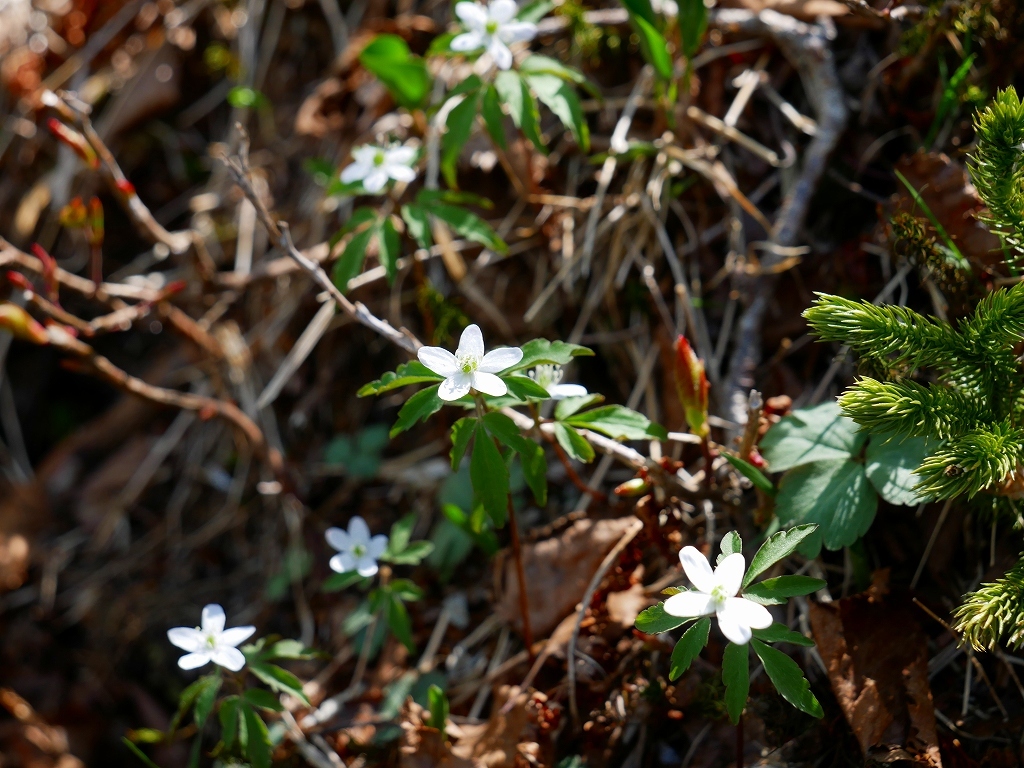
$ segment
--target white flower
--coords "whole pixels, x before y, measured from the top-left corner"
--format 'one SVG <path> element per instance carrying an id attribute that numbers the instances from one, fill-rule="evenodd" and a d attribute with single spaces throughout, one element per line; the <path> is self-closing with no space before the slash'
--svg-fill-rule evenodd
<path id="1" fill-rule="evenodd" d="M 416 157 L 417 151 L 413 146 L 390 146 L 363 145 L 352 149 L 353 163 L 344 168 L 341 174 L 341 179 L 345 184 L 361 181 L 365 191 L 372 194 L 380 192 L 390 180 L 410 182 L 416 179 L 416 172 L 412 165 Z"/>
<path id="2" fill-rule="evenodd" d="M 369 528 L 363 517 L 355 516 L 350 520 L 347 532 L 337 527 L 328 528 L 325 537 L 330 545 L 339 552 L 330 559 L 330 568 L 339 573 L 357 571 L 360 576 L 367 577 L 375 575 L 378 571 L 377 561 L 384 553 L 388 544 L 388 536 L 380 534 L 371 537 Z"/>
<path id="3" fill-rule="evenodd" d="M 560 384 L 564 374 L 561 366 L 552 364 L 541 364 L 527 374 L 547 391 L 552 400 L 560 400 L 572 397 L 584 396 L 588 394 L 586 388 L 577 384 Z"/>
<path id="4" fill-rule="evenodd" d="M 743 555 L 739 553 L 728 555 L 713 571 L 708 561 L 701 552 L 691 545 L 680 550 L 680 561 L 687 576 L 697 591 L 684 591 L 669 597 L 665 602 L 665 613 L 678 617 L 695 617 L 716 614 L 723 634 L 734 644 L 746 644 L 752 637 L 751 629 L 765 629 L 773 623 L 772 616 L 764 606 L 746 598 L 736 596 L 740 589 L 746 568 Z"/>
<path id="5" fill-rule="evenodd" d="M 463 52 L 485 48 L 500 69 L 507 70 L 512 66 L 513 58 L 509 45 L 518 42 L 533 40 L 537 33 L 537 26 L 529 22 L 514 21 L 518 8 L 515 0 L 493 0 L 486 6 L 473 2 L 459 2 L 455 7 L 455 12 L 468 31 L 455 37 L 451 42 L 451 50 Z"/>
<path id="6" fill-rule="evenodd" d="M 202 609 L 201 628 L 178 627 L 170 629 L 167 634 L 170 642 L 177 647 L 189 652 L 178 660 L 179 667 L 184 670 L 196 669 L 205 665 L 211 661 L 236 673 L 245 665 L 245 656 L 236 648 L 256 631 L 254 626 L 235 627 L 225 630 L 225 612 L 219 604 L 209 604 Z"/>
<path id="7" fill-rule="evenodd" d="M 503 347 L 484 354 L 484 346 L 481 331 L 477 325 L 471 324 L 463 332 L 455 355 L 440 347 L 421 347 L 417 354 L 419 361 L 434 373 L 445 377 L 438 390 L 439 397 L 447 402 L 457 400 L 475 389 L 490 396 L 501 396 L 507 394 L 507 386 L 496 374 L 518 363 L 524 357 L 520 348 Z"/>

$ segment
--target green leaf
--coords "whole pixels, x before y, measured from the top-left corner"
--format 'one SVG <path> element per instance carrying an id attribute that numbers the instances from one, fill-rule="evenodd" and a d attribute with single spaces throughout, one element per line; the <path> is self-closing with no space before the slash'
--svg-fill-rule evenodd
<path id="1" fill-rule="evenodd" d="M 743 591 L 743 596 L 764 605 L 784 604 L 789 597 L 801 596 L 814 593 L 827 586 L 827 582 L 816 578 L 800 575 L 785 575 L 751 584 Z"/>
<path id="2" fill-rule="evenodd" d="M 390 589 L 393 594 L 396 595 L 406 602 L 411 602 L 421 600 L 424 596 L 424 590 L 410 580 L 403 578 L 397 578 L 390 581 Z"/>
<path id="3" fill-rule="evenodd" d="M 411 653 L 415 653 L 416 648 L 413 640 L 411 622 L 408 612 L 403 602 L 395 594 L 390 594 L 388 606 L 388 625 L 395 636 Z"/>
<path id="4" fill-rule="evenodd" d="M 377 231 L 377 239 L 379 251 L 378 256 L 385 270 L 389 283 L 393 283 L 396 273 L 396 264 L 401 252 L 398 233 L 389 216 L 384 218 Z"/>
<path id="5" fill-rule="evenodd" d="M 604 400 L 603 396 L 599 394 L 589 394 L 587 395 L 569 397 L 557 402 L 555 409 L 555 420 L 562 421 L 583 409 L 598 404 Z"/>
<path id="6" fill-rule="evenodd" d="M 430 555 L 434 549 L 434 545 L 430 541 L 423 540 L 412 542 L 407 548 L 400 553 L 390 558 L 390 562 L 399 565 L 417 565 Z"/>
<path id="7" fill-rule="evenodd" d="M 702 0 L 678 0 L 678 15 L 677 20 L 681 35 L 683 51 L 687 58 L 692 59 L 699 48 L 707 26 L 707 9 Z"/>
<path id="8" fill-rule="evenodd" d="M 588 81 L 585 75 L 578 70 L 550 57 L 538 54 L 530 54 L 519 67 L 521 72 L 529 74 L 547 74 L 554 75 L 565 81 L 574 83 L 583 86 L 597 98 L 600 98 L 600 91 Z"/>
<path id="9" fill-rule="evenodd" d="M 534 23 L 538 22 L 555 8 L 556 4 L 550 0 L 534 0 L 536 1 L 524 5 L 515 17 L 519 21 Z"/>
<path id="10" fill-rule="evenodd" d="M 360 576 L 357 571 L 350 571 L 345 573 L 332 573 L 321 585 L 321 592 L 328 593 L 340 591 L 345 589 L 361 581 L 364 577 Z"/>
<path id="11" fill-rule="evenodd" d="M 772 482 L 756 467 L 745 460 L 723 451 L 722 454 L 731 465 L 752 483 L 754 487 L 772 496 L 776 495 L 777 491 Z"/>
<path id="12" fill-rule="evenodd" d="M 866 433 L 859 432 L 856 423 L 841 414 L 838 403 L 828 402 L 811 408 L 798 410 L 785 417 L 772 427 L 761 441 L 759 448 L 771 471 L 782 471 L 819 460 L 848 458 L 859 453 L 867 437 Z"/>
<path id="13" fill-rule="evenodd" d="M 212 710 L 222 683 L 222 678 L 218 673 L 201 678 L 207 682 L 196 698 L 194 717 L 197 728 L 201 731 L 209 715 Z"/>
<path id="14" fill-rule="evenodd" d="M 814 641 L 802 634 L 791 630 L 784 624 L 776 622 L 766 629 L 756 629 L 752 630 L 753 636 L 759 640 L 768 643 L 784 642 L 806 647 L 814 647 Z"/>
<path id="15" fill-rule="evenodd" d="M 416 242 L 420 248 L 429 249 L 433 243 L 428 214 L 422 206 L 415 204 L 406 204 L 401 207 L 401 215 L 406 224 L 408 233 Z"/>
<path id="16" fill-rule="evenodd" d="M 529 377 L 516 375 L 508 375 L 500 377 L 505 381 L 510 393 L 514 396 L 522 400 L 526 401 L 531 399 L 536 400 L 544 400 L 549 399 L 550 395 L 545 388 Z"/>
<path id="17" fill-rule="evenodd" d="M 457 472 L 458 470 L 470 441 L 473 436 L 476 426 L 476 419 L 473 417 L 463 417 L 458 420 L 452 425 L 451 432 L 451 438 L 452 446 L 450 454 L 452 470 Z"/>
<path id="18" fill-rule="evenodd" d="M 345 247 L 340 257 L 333 268 L 332 279 L 335 284 L 343 293 L 347 291 L 348 282 L 362 271 L 368 245 L 371 239 L 377 232 L 377 227 L 370 227 L 354 235 Z"/>
<path id="19" fill-rule="evenodd" d="M 221 726 L 221 738 L 227 751 L 231 749 L 237 737 L 239 716 L 239 698 L 236 694 L 225 698 L 221 703 L 218 714 L 219 719 Z"/>
<path id="20" fill-rule="evenodd" d="M 876 514 L 878 497 L 867 479 L 863 465 L 846 459 L 813 462 L 794 468 L 782 477 L 776 499 L 776 513 L 782 523 L 816 523 L 820 525 L 823 542 L 826 548 L 833 550 L 850 545 L 867 532 Z"/>
<path id="21" fill-rule="evenodd" d="M 357 393 L 358 398 L 370 395 L 377 395 L 412 384 L 440 381 L 444 378 L 434 373 L 416 360 L 399 365 L 395 372 L 387 372 L 379 379 L 369 383 L 360 388 Z"/>
<path id="22" fill-rule="evenodd" d="M 424 421 L 443 407 L 444 402 L 438 395 L 439 385 L 435 385 L 419 391 L 410 397 L 402 407 L 399 412 L 397 421 L 390 431 L 390 435 L 392 438 L 410 428 L 419 422 Z"/>
<path id="23" fill-rule="evenodd" d="M 488 132 L 495 144 L 503 150 L 507 149 L 507 141 L 504 124 L 504 114 L 501 109 L 498 92 L 493 84 L 488 84 L 482 95 L 481 112 Z"/>
<path id="24" fill-rule="evenodd" d="M 470 474 L 474 493 L 483 505 L 494 525 L 499 528 L 504 526 L 507 519 L 507 509 L 509 489 L 509 475 L 508 468 L 496 445 L 482 424 L 477 422 L 470 464 Z"/>
<path id="25" fill-rule="evenodd" d="M 249 670 L 259 679 L 268 685 L 272 690 L 287 693 L 299 699 L 308 705 L 309 702 L 302 690 L 302 685 L 296 676 L 279 666 L 256 660 L 248 665 Z"/>
<path id="26" fill-rule="evenodd" d="M 254 768 L 271 768 L 271 758 L 272 748 L 267 727 L 263 720 L 251 707 L 244 703 L 240 706 L 245 721 L 247 737 L 246 755 Z"/>
<path id="27" fill-rule="evenodd" d="M 923 463 L 925 459 L 939 448 L 939 441 L 921 437 L 914 437 L 902 439 L 884 435 L 872 435 L 867 447 L 865 469 L 866 475 L 881 497 L 891 504 L 908 505 L 915 505 L 925 500 L 914 489 L 920 478 L 913 472 Z"/>
<path id="28" fill-rule="evenodd" d="M 360 63 L 383 83 L 399 105 L 411 109 L 424 105 L 431 90 L 432 80 L 423 58 L 412 55 L 405 41 L 396 35 L 382 34 L 374 38 L 363 50 L 359 57 Z"/>
<path id="29" fill-rule="evenodd" d="M 494 208 L 493 202 L 487 198 L 477 194 L 463 190 L 441 189 L 429 189 L 421 188 L 416 195 L 416 202 L 428 208 L 436 203 L 445 203 L 462 206 L 471 205 L 490 210 Z"/>
<path id="30" fill-rule="evenodd" d="M 442 142 L 441 161 L 441 170 L 449 186 L 454 188 L 458 186 L 456 178 L 456 167 L 463 148 L 470 136 L 480 100 L 480 91 L 474 91 L 467 94 L 463 100 L 449 112 L 446 123 L 447 129 Z"/>
<path id="31" fill-rule="evenodd" d="M 249 688 L 244 691 L 243 697 L 251 706 L 278 712 L 283 711 L 284 708 L 278 698 L 266 690 L 258 688 Z"/>
<path id="32" fill-rule="evenodd" d="M 749 655 L 747 645 L 739 645 L 730 642 L 723 653 L 722 670 L 722 676 L 725 687 L 725 702 L 730 719 L 733 724 L 737 724 L 745 707 L 749 691 Z"/>
<path id="33" fill-rule="evenodd" d="M 608 405 L 573 415 L 565 420 L 567 424 L 599 432 L 618 440 L 638 440 L 651 437 L 662 439 L 667 439 L 667 432 L 663 427 L 650 421 L 646 416 L 620 405 Z"/>
<path id="34" fill-rule="evenodd" d="M 801 670 L 794 660 L 784 653 L 765 644 L 754 638 L 751 642 L 755 652 L 761 660 L 765 671 L 779 693 L 796 708 L 817 718 L 822 718 L 824 713 L 818 701 L 810 691 L 810 687 Z"/>
<path id="35" fill-rule="evenodd" d="M 693 617 L 679 617 L 668 614 L 664 608 L 664 602 L 660 602 L 642 611 L 637 617 L 635 624 L 636 629 L 646 634 L 654 635 L 666 632 L 681 626 L 693 620 Z"/>
<path id="36" fill-rule="evenodd" d="M 495 78 L 494 85 L 501 100 L 508 108 L 514 123 L 535 146 L 539 151 L 547 153 L 539 132 L 539 117 L 536 103 L 532 94 L 526 84 L 515 70 L 506 70 L 498 73 Z"/>
<path id="37" fill-rule="evenodd" d="M 793 553 L 801 542 L 817 529 L 816 525 L 797 525 L 789 530 L 779 531 L 769 537 L 759 549 L 751 561 L 743 580 L 741 589 L 747 587 L 755 577 L 762 573 L 776 563 Z"/>
<path id="38" fill-rule="evenodd" d="M 179 704 L 178 709 L 171 721 L 167 730 L 168 734 L 173 734 L 177 729 L 180 722 L 188 712 L 194 705 L 197 698 L 210 683 L 211 678 L 217 675 L 206 675 L 201 677 L 192 683 L 183 690 L 179 697 Z"/>
<path id="39" fill-rule="evenodd" d="M 404 516 L 394 523 L 390 530 L 387 548 L 383 556 L 385 558 L 389 558 L 404 551 L 408 545 L 411 538 L 411 535 L 417 521 L 417 516 L 414 512 Z"/>
<path id="40" fill-rule="evenodd" d="M 738 553 L 742 554 L 742 540 L 737 531 L 730 531 L 723 536 L 720 544 L 721 552 L 716 562 L 719 564 L 729 555 Z"/>
<path id="41" fill-rule="evenodd" d="M 259 658 L 268 660 L 277 659 L 302 660 L 309 660 L 319 658 L 321 654 L 317 651 L 304 647 L 300 640 L 289 639 L 278 640 Z"/>
<path id="42" fill-rule="evenodd" d="M 543 508 L 547 501 L 547 463 L 544 450 L 542 446 L 525 437 L 520 437 L 516 449 L 519 454 L 525 480 L 530 489 L 537 504 Z"/>
<path id="43" fill-rule="evenodd" d="M 594 352 L 586 347 L 559 341 L 551 341 L 542 338 L 531 340 L 522 346 L 523 358 L 507 372 L 520 371 L 535 367 L 540 364 L 548 364 L 565 365 L 571 362 L 576 356 L 593 356 Z"/>
<path id="44" fill-rule="evenodd" d="M 444 221 L 460 236 L 470 241 L 478 243 L 499 253 L 506 253 L 509 247 L 488 223 L 468 210 L 458 206 L 439 203 L 432 203 L 428 209 L 431 213 Z"/>
<path id="45" fill-rule="evenodd" d="M 584 463 L 590 463 L 595 457 L 595 451 L 588 441 L 573 428 L 562 422 L 556 422 L 554 426 L 555 436 L 559 444 L 566 452 L 570 456 Z"/>
<path id="46" fill-rule="evenodd" d="M 499 544 L 496 536 L 490 528 L 477 529 L 472 523 L 471 519 L 458 506 L 447 504 L 442 507 L 442 511 L 447 520 L 468 536 L 472 541 L 478 547 L 489 557 L 493 556 L 499 549 Z"/>
<path id="47" fill-rule="evenodd" d="M 440 731 L 442 740 L 446 739 L 446 725 L 449 715 L 449 702 L 444 692 L 438 685 L 434 684 L 428 690 L 428 697 L 430 717 L 430 726 Z"/>
<path id="48" fill-rule="evenodd" d="M 641 51 L 644 57 L 654 68 L 658 75 L 665 80 L 671 79 L 673 72 L 673 66 L 671 54 L 669 53 L 666 40 L 653 24 L 639 16 L 630 13 L 630 19 L 639 35 Z"/>
<path id="49" fill-rule="evenodd" d="M 675 681 L 684 674 L 701 651 L 707 645 L 711 624 L 710 618 L 704 617 L 686 631 L 676 644 L 671 655 L 669 677 L 670 681 Z"/>
<path id="50" fill-rule="evenodd" d="M 560 77 L 554 74 L 537 73 L 525 75 L 525 79 L 539 100 L 547 106 L 559 119 L 565 128 L 571 132 L 576 143 L 584 152 L 588 152 L 590 143 L 588 126 L 578 97 L 573 89 Z"/>

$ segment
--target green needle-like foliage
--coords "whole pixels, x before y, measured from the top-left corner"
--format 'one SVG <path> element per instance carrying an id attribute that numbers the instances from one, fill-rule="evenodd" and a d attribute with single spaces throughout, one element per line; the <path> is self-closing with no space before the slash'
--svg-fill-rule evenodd
<path id="1" fill-rule="evenodd" d="M 1024 645 L 1024 556 L 1003 578 L 983 585 L 979 590 L 967 595 L 964 602 L 955 612 L 955 626 L 962 634 L 963 640 L 977 650 L 993 650 L 1000 638 L 1005 638 L 1006 644 L 1016 649 Z"/>
<path id="2" fill-rule="evenodd" d="M 981 197 L 989 208 L 989 223 L 995 232 L 1020 253 L 1024 253 L 1024 166 L 1021 162 L 1024 139 L 1024 106 L 1011 86 L 1004 91 L 999 92 L 991 104 L 976 115 L 975 122 L 977 147 L 970 157 L 971 175 Z"/>

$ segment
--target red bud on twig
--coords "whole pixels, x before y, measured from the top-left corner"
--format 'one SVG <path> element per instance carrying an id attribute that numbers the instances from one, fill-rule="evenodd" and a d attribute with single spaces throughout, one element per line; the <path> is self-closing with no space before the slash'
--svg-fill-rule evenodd
<path id="1" fill-rule="evenodd" d="M 104 214 L 102 204 L 98 197 L 92 197 L 89 204 L 88 211 L 88 226 L 89 228 L 88 237 L 90 245 L 98 247 L 102 245 L 104 238 Z"/>
<path id="2" fill-rule="evenodd" d="M 8 282 L 9 282 L 14 286 L 24 291 L 34 292 L 34 289 L 30 281 L 22 274 L 12 270 L 8 270 L 5 275 Z"/>
<path id="3" fill-rule="evenodd" d="M 54 303 L 59 303 L 57 268 L 56 260 L 44 249 L 38 243 L 33 243 L 31 247 L 32 252 L 41 261 L 43 266 L 42 275 L 48 296 Z"/>
<path id="4" fill-rule="evenodd" d="M 676 345 L 676 380 L 678 396 L 683 407 L 686 420 L 692 433 L 703 438 L 708 436 L 710 429 L 707 422 L 709 385 L 703 362 L 696 356 L 685 336 L 679 336 Z"/>
<path id="5" fill-rule="evenodd" d="M 84 226 L 86 222 L 88 214 L 86 207 L 81 197 L 75 197 L 65 206 L 61 210 L 59 216 L 59 222 L 63 227 L 71 229 L 77 229 Z"/>
<path id="6" fill-rule="evenodd" d="M 48 129 L 59 141 L 70 148 L 85 162 L 93 169 L 98 169 L 101 161 L 93 148 L 82 134 L 66 125 L 56 118 L 50 118 L 47 123 Z"/>
<path id="7" fill-rule="evenodd" d="M 9 332 L 16 338 L 38 344 L 47 344 L 49 341 L 46 329 L 22 308 L 9 302 L 0 303 L 0 328 Z"/>

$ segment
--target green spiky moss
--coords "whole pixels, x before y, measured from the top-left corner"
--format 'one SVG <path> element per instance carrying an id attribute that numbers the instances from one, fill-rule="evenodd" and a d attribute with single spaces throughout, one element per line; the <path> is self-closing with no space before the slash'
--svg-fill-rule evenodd
<path id="1" fill-rule="evenodd" d="M 962 634 L 963 642 L 968 643 L 976 650 L 993 650 L 1001 640 L 1014 649 L 1020 648 L 1024 643 L 1024 555 L 1003 578 L 983 585 L 976 591 L 965 596 L 964 603 L 956 610 L 954 626 Z"/>

